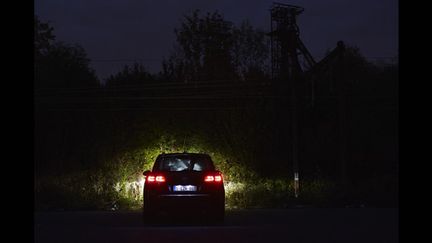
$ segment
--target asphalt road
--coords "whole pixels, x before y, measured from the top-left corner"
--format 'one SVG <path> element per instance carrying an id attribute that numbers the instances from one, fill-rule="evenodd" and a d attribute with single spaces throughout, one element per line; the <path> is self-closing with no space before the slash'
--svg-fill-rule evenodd
<path id="1" fill-rule="evenodd" d="M 227 212 L 225 222 L 221 225 L 210 225 L 206 223 L 204 217 L 186 218 L 174 220 L 163 219 L 161 223 L 150 225 L 144 225 L 141 220 L 141 212 L 35 212 L 34 229 L 35 242 L 57 242 L 61 243 L 72 242 L 82 243 L 87 242 L 125 242 L 173 242 L 177 243 L 188 242 L 233 242 L 237 243 L 246 242 L 311 242 L 328 243 L 343 242 L 352 243 L 359 242 L 376 243 L 398 242 L 398 209 L 360 208 L 328 208 L 324 209 L 312 208 L 300 208 L 302 209 L 266 210 L 240 210 Z"/>

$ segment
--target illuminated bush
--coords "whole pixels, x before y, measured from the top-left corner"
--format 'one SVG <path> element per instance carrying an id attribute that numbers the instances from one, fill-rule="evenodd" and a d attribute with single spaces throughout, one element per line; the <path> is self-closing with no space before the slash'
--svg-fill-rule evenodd
<path id="1" fill-rule="evenodd" d="M 101 162 L 100 167 L 67 174 L 38 177 L 35 183 L 36 208 L 49 208 L 54 205 L 58 208 L 73 209 L 79 208 L 88 209 L 119 210 L 124 209 L 139 209 L 142 204 L 143 180 L 142 171 L 150 170 L 157 156 L 162 153 L 183 152 L 207 153 L 211 156 L 217 168 L 223 173 L 226 191 L 226 202 L 227 208 L 271 207 L 284 207 L 294 200 L 292 182 L 290 178 L 281 179 L 276 177 L 270 179 L 261 177 L 249 167 L 245 160 L 251 161 L 251 158 L 244 158 L 231 150 L 226 150 L 222 147 L 214 146 L 214 141 L 197 132 L 185 139 L 184 133 L 162 132 L 156 128 L 156 132 L 143 134 L 142 141 L 133 146 L 128 145 L 123 151 L 110 160 Z M 329 195 L 330 184 L 322 180 L 301 182 L 301 194 L 305 202 L 321 202 L 326 200 Z"/>

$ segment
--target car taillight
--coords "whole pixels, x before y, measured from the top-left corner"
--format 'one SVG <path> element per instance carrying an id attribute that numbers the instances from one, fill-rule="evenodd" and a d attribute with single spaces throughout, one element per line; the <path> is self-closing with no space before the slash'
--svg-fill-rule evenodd
<path id="1" fill-rule="evenodd" d="M 147 181 L 150 182 L 155 182 L 155 176 L 150 175 L 148 176 L 147 177 Z"/>
<path id="2" fill-rule="evenodd" d="M 149 175 L 146 180 L 149 182 L 165 182 L 166 180 L 164 176 L 162 175 L 156 175 L 158 176 L 153 175 Z"/>
<path id="3" fill-rule="evenodd" d="M 209 175 L 205 176 L 204 179 L 205 182 L 222 182 L 223 180 L 222 175 L 219 173 L 215 173 L 217 174 Z"/>

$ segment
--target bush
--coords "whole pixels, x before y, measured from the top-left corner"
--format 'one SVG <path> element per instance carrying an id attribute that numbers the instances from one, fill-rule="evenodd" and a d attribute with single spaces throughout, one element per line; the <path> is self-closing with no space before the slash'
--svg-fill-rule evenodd
<path id="1" fill-rule="evenodd" d="M 245 182 L 230 182 L 226 183 L 226 203 L 228 208 L 281 208 L 291 206 L 297 204 L 310 204 L 318 206 L 325 205 L 332 200 L 333 184 L 327 181 L 321 180 L 301 182 L 299 198 L 295 198 L 294 193 L 293 181 L 286 179 L 261 179 L 254 182 L 253 181 Z"/>

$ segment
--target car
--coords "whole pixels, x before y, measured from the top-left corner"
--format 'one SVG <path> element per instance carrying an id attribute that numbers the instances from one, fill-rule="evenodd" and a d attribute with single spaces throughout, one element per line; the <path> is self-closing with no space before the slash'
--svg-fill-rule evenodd
<path id="1" fill-rule="evenodd" d="M 157 156 L 151 171 L 145 171 L 143 174 L 145 178 L 143 197 L 143 218 L 145 222 L 152 222 L 160 218 L 159 216 L 186 214 L 188 216 L 192 214 L 199 215 L 206 215 L 205 219 L 209 219 L 213 222 L 223 222 L 225 213 L 225 193 L 223 176 L 221 172 L 216 169 L 212 160 L 208 154 L 198 153 L 164 153 Z"/>

